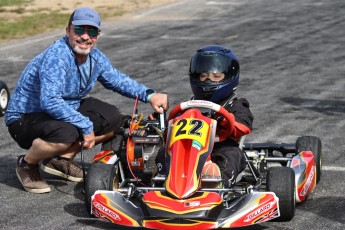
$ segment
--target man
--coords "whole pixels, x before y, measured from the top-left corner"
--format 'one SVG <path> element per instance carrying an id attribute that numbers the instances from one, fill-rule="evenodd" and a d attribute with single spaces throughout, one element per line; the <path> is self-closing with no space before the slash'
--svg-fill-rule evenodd
<path id="1" fill-rule="evenodd" d="M 118 109 L 114 106 L 96 99 L 86 97 L 98 80 L 106 88 L 131 98 L 137 97 L 144 102 L 149 102 L 155 111 L 161 112 L 161 106 L 164 110 L 168 110 L 168 99 L 166 94 L 157 93 L 153 90 L 137 82 L 114 68 L 107 57 L 99 50 L 95 48 L 100 34 L 101 21 L 98 13 L 92 9 L 85 7 L 76 9 L 70 17 L 66 31 L 66 36 L 58 40 L 37 56 L 27 65 L 20 77 L 9 103 L 5 121 L 11 135 L 21 148 L 28 149 L 26 154 L 18 157 L 16 169 L 17 176 L 26 191 L 37 193 L 51 192 L 50 186 L 42 179 L 39 170 L 39 163 L 41 162 L 41 169 L 48 173 L 60 176 L 72 181 L 83 181 L 82 169 L 73 161 L 74 156 L 79 152 L 81 148 L 90 149 L 96 145 L 114 136 L 121 129 L 122 117 Z"/>

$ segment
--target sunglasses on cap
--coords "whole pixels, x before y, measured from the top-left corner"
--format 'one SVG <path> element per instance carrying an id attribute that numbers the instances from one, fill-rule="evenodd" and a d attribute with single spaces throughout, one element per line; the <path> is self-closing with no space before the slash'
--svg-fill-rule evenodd
<path id="1" fill-rule="evenodd" d="M 80 26 L 75 25 L 73 26 L 74 28 L 74 33 L 78 35 L 83 35 L 85 32 L 86 31 L 89 36 L 92 37 L 97 37 L 100 31 L 99 29 L 94 27 L 90 27 Z"/>

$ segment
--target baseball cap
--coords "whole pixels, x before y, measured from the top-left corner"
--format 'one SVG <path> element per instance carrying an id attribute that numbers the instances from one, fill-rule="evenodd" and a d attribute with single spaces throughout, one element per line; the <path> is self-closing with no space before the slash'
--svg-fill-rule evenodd
<path id="1" fill-rule="evenodd" d="M 70 17 L 69 24 L 78 25 L 88 25 L 96 27 L 99 29 L 100 29 L 101 22 L 99 14 L 94 10 L 88 7 L 80 7 L 82 8 L 77 8 Z"/>

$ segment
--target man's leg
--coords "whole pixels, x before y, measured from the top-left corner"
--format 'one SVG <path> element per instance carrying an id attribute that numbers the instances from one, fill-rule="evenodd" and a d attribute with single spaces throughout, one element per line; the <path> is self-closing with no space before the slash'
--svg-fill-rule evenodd
<path id="1" fill-rule="evenodd" d="M 51 157 L 63 154 L 68 149 L 73 145 L 71 144 L 78 139 L 79 135 L 77 129 L 73 126 L 64 122 L 55 120 L 45 113 L 33 113 L 35 114 L 26 115 L 9 126 L 9 131 L 14 140 L 23 148 L 28 150 L 27 154 L 18 157 L 16 170 L 18 178 L 26 190 L 30 192 L 39 193 L 49 192 L 50 188 L 46 182 L 42 178 L 40 174 L 38 165 L 40 161 Z"/>
<path id="2" fill-rule="evenodd" d="M 28 151 L 24 158 L 25 161 L 30 164 L 39 164 L 40 161 L 64 154 L 69 148 L 75 144 L 69 143 L 53 143 L 45 141 L 39 138 L 38 138 L 33 141 L 31 148 Z"/>
<path id="3" fill-rule="evenodd" d="M 63 154 L 60 154 L 61 157 L 68 158 L 74 158 L 76 154 L 78 154 L 81 150 L 81 142 L 78 141 L 74 143 L 67 149 L 66 150 Z M 98 136 L 95 137 L 95 145 L 102 143 L 107 140 L 115 136 L 115 133 L 112 131 L 105 134 Z"/>
<path id="4" fill-rule="evenodd" d="M 121 132 L 122 120 L 122 116 L 119 111 L 116 107 L 110 104 L 106 103 L 94 98 L 86 98 L 81 101 L 81 105 L 78 111 L 89 118 L 92 122 L 94 126 L 95 140 L 95 145 L 99 144 L 115 136 L 115 133 Z M 47 160 L 43 161 L 41 166 L 42 170 L 48 173 L 59 176 L 72 181 L 78 182 L 83 180 L 83 172 L 81 169 L 73 160 L 76 154 L 80 152 L 81 148 L 81 141 L 79 139 L 75 142 L 68 148 L 59 153 L 57 157 Z"/>
<path id="5" fill-rule="evenodd" d="M 83 181 L 83 172 L 77 163 L 73 161 L 76 154 L 80 152 L 81 148 L 81 144 L 78 140 L 77 142 L 73 143 L 70 147 L 62 152 L 62 154 L 57 155 L 53 155 L 49 160 L 43 160 L 41 165 L 41 169 L 46 172 L 54 175 L 59 176 L 71 181 L 78 182 Z M 114 134 L 112 131 L 107 134 L 95 137 L 96 141 L 96 145 L 112 137 Z"/>
<path id="6" fill-rule="evenodd" d="M 9 127 L 10 134 L 17 143 L 24 149 L 28 149 L 28 153 L 19 157 L 17 161 L 17 175 L 23 186 L 28 191 L 37 193 L 50 192 L 49 186 L 41 177 L 38 168 L 38 163 L 43 160 L 42 169 L 47 172 L 74 181 L 83 181 L 83 174 L 80 168 L 73 160 L 74 156 L 81 150 L 81 144 L 78 131 L 73 125 L 53 119 L 45 113 L 36 113 L 27 115 Z M 122 117 L 116 107 L 92 98 L 83 101 L 80 112 L 86 116 L 89 116 L 95 127 L 94 131 L 96 135 L 95 140 L 96 144 L 101 143 L 111 138 L 121 130 L 122 121 Z"/>

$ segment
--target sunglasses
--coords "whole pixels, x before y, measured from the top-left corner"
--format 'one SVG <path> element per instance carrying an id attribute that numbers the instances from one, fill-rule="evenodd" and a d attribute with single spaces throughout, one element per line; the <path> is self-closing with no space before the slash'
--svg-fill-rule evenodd
<path id="1" fill-rule="evenodd" d="M 92 37 L 97 37 L 100 31 L 98 28 L 93 27 L 89 27 L 87 28 L 83 26 L 78 26 L 74 25 L 73 28 L 74 26 L 74 33 L 78 35 L 83 35 L 85 32 L 86 31 L 89 36 Z"/>

